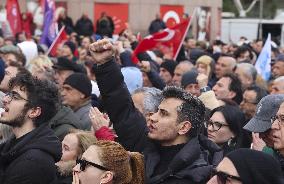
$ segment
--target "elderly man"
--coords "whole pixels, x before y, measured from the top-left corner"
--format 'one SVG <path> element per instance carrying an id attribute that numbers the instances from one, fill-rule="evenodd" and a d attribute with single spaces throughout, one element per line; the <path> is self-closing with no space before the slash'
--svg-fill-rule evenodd
<path id="1" fill-rule="evenodd" d="M 272 67 L 272 76 L 273 78 L 277 78 L 281 76 L 284 76 L 284 56 L 283 54 L 279 54 L 281 55 L 278 55 L 274 64 Z"/>
<path id="2" fill-rule="evenodd" d="M 176 67 L 174 71 L 174 75 L 172 81 L 174 85 L 179 87 L 181 86 L 181 82 L 183 74 L 189 71 L 194 68 L 194 66 L 191 62 L 187 61 L 182 61 L 184 62 L 180 62 Z"/>
<path id="3" fill-rule="evenodd" d="M 283 76 L 276 78 L 272 83 L 271 89 L 270 90 L 270 94 L 284 94 L 284 76 Z"/>
<path id="4" fill-rule="evenodd" d="M 217 61 L 215 68 L 215 74 L 217 79 L 219 79 L 223 76 L 228 73 L 232 73 L 236 66 L 236 62 L 235 58 L 232 57 L 227 55 L 221 55 Z"/>
<path id="5" fill-rule="evenodd" d="M 257 75 L 257 72 L 255 68 L 252 64 L 246 63 L 240 63 L 239 65 L 238 63 L 235 72 L 235 73 L 238 77 L 242 84 L 242 89 L 244 90 L 249 87 L 255 84 L 256 79 Z"/>

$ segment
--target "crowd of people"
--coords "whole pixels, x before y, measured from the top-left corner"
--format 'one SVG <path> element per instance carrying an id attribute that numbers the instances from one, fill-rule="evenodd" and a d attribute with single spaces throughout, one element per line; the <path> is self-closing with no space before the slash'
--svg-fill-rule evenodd
<path id="1" fill-rule="evenodd" d="M 154 49 L 137 55 L 140 62 L 136 65 L 132 60 L 132 53 L 140 42 L 129 27 L 121 32 L 117 40 L 112 40 L 114 26 L 110 17 L 103 13 L 101 19 L 95 24 L 99 29 L 94 33 L 92 22 L 88 22 L 84 14 L 78 30 L 73 28 L 67 15 L 63 14 L 59 21 L 61 26 L 66 25 L 68 32 L 68 40 L 57 48 L 57 55 L 53 57 L 46 56 L 46 51 L 35 38 L 27 39 L 23 32 L 21 39 L 0 38 L 0 180 L 4 184 L 134 184 L 177 184 L 188 183 L 201 184 L 205 183 L 214 184 L 238 183 L 249 184 L 284 184 L 284 54 L 279 46 L 273 44 L 271 63 L 271 77 L 269 81 L 263 80 L 254 66 L 264 44 L 264 40 L 247 41 L 243 36 L 238 43 L 225 43 L 218 39 L 211 43 L 186 37 L 176 60 L 158 50 Z M 152 34 L 165 28 L 165 24 L 158 17 L 149 25 L 149 32 Z"/>

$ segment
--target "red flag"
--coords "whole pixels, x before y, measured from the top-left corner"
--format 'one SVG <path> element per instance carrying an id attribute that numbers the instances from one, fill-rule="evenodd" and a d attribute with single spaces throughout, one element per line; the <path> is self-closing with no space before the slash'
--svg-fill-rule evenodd
<path id="1" fill-rule="evenodd" d="M 7 0 L 6 7 L 7 15 L 7 19 L 10 25 L 12 31 L 14 35 L 17 33 L 22 31 L 22 27 L 21 26 L 22 22 L 20 10 L 19 5 L 17 0 Z"/>
<path id="2" fill-rule="evenodd" d="M 59 45 L 60 47 L 61 43 L 62 45 L 66 40 L 67 42 L 68 36 L 65 30 L 65 26 L 63 26 L 59 32 L 55 39 L 49 48 L 47 54 L 48 55 L 50 54 L 52 56 L 56 56 L 56 52 Z"/>
<path id="3" fill-rule="evenodd" d="M 162 31 L 146 37 L 139 44 L 134 51 L 132 57 L 132 61 L 136 64 L 139 62 L 136 56 L 138 54 L 154 48 L 156 48 L 160 50 L 165 54 L 169 54 L 174 58 L 172 59 L 176 59 L 177 56 L 184 39 L 190 25 L 191 19 L 192 18 L 189 18 L 182 22 L 182 23 L 178 24 L 171 28 L 167 28 Z"/>

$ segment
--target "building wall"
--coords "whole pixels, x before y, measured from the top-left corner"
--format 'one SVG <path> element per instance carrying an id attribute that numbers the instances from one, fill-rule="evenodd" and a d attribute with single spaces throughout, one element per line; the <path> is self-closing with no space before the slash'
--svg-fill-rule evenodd
<path id="1" fill-rule="evenodd" d="M 66 2 L 67 6 L 67 12 L 69 16 L 73 18 L 74 21 L 78 20 L 83 13 L 87 13 L 93 21 L 94 15 L 94 3 L 129 3 L 129 23 L 134 32 L 140 32 L 145 35 L 147 32 L 148 27 L 150 23 L 155 17 L 156 13 L 160 11 L 160 4 L 167 5 L 183 5 L 185 13 L 189 13 L 189 15 L 192 15 L 194 7 L 203 6 L 211 7 L 211 31 L 210 36 L 211 40 L 215 38 L 219 29 L 216 29 L 216 25 L 218 25 L 218 9 L 222 9 L 222 0 L 56 0 L 56 2 Z M 196 30 L 196 21 L 194 21 L 193 30 Z"/>

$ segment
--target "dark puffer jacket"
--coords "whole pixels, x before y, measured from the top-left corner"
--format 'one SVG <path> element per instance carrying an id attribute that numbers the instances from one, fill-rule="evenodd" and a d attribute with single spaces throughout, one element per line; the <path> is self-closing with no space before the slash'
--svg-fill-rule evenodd
<path id="1" fill-rule="evenodd" d="M 0 184 L 48 184 L 55 183 L 57 179 L 56 174 L 56 170 L 55 163 L 59 161 L 62 155 L 61 143 L 52 130 L 45 124 L 35 129 L 27 134 L 16 140 L 15 137 L 9 140 L 5 143 L 0 145 Z"/>

